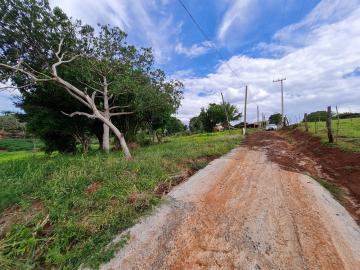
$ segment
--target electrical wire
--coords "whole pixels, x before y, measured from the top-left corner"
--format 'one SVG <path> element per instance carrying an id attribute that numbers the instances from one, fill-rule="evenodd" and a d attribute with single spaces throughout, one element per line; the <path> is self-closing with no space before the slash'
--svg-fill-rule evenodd
<path id="1" fill-rule="evenodd" d="M 241 77 L 236 72 L 228 63 L 225 59 L 224 55 L 221 52 L 212 41 L 194 17 L 190 11 L 183 2 L 182 0 L 177 0 L 184 9 L 203 37 L 209 44 L 209 46 L 213 48 L 216 52 L 219 58 L 229 69 L 235 77 Z"/>

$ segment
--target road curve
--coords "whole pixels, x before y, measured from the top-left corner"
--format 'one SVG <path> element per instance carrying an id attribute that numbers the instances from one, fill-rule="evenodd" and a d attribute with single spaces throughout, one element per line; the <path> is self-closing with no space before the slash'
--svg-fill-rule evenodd
<path id="1" fill-rule="evenodd" d="M 166 202 L 151 215 L 129 230 L 130 239 L 128 243 L 109 263 L 102 265 L 100 269 L 327 269 L 360 269 L 360 229 L 349 214 L 329 193 L 310 177 L 297 173 L 283 170 L 275 163 L 270 162 L 262 150 L 251 150 L 241 147 L 215 161 L 169 193 Z"/>

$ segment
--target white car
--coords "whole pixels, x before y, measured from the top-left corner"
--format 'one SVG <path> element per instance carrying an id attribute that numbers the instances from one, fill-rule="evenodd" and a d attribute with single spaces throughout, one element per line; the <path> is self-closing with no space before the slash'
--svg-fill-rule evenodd
<path id="1" fill-rule="evenodd" d="M 278 129 L 277 125 L 273 124 L 269 124 L 268 125 L 267 124 L 265 128 L 267 131 L 276 130 Z"/>

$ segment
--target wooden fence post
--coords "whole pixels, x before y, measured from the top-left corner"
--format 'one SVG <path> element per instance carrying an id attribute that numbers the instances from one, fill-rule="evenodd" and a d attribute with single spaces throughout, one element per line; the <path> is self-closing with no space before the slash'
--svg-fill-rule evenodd
<path id="1" fill-rule="evenodd" d="M 334 142 L 334 138 L 333 137 L 331 123 L 332 119 L 331 106 L 328 106 L 327 111 L 327 118 L 326 122 L 328 137 L 329 143 L 333 143 Z"/>
<path id="2" fill-rule="evenodd" d="M 337 144 L 339 133 L 339 123 L 340 125 L 339 118 L 338 108 L 336 105 L 337 120 L 337 124 L 336 137 L 335 141 Z"/>
<path id="3" fill-rule="evenodd" d="M 308 132 L 308 127 L 307 116 L 307 112 L 306 114 L 305 112 L 304 117 L 305 131 Z"/>

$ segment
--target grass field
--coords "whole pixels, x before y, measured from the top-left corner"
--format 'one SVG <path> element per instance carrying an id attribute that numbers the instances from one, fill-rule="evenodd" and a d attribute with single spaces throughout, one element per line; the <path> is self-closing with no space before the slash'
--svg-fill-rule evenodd
<path id="1" fill-rule="evenodd" d="M 18 154 L 19 160 L 14 153 L 0 153 L 0 233 L 6 230 L 6 235 L 0 235 L 0 269 L 34 269 L 45 268 L 76 269 L 83 263 L 95 267 L 112 257 L 114 252 L 126 242 L 126 236 L 121 242 L 109 244 L 114 236 L 135 223 L 139 217 L 147 213 L 161 201 L 161 197 L 154 192 L 159 185 L 168 181 L 170 177 L 190 169 L 194 170 L 204 167 L 208 161 L 203 157 L 216 157 L 226 153 L 240 143 L 241 137 L 238 131 L 204 134 L 167 138 L 163 144 L 133 149 L 134 160 L 125 161 L 121 153 L 117 152 L 109 155 L 94 153 L 86 156 L 78 155 L 72 156 L 59 154 L 51 156 L 22 152 Z"/>
<path id="2" fill-rule="evenodd" d="M 17 139 L 7 138 L 5 139 L 0 139 L 0 149 L 2 149 L 10 152 L 19 151 L 30 151 L 34 149 L 34 147 L 38 149 L 39 148 L 43 147 L 43 144 L 37 139 Z"/>
<path id="3" fill-rule="evenodd" d="M 335 142 L 335 145 L 343 149 L 358 152 L 360 152 L 360 118 L 352 118 L 350 119 L 340 119 L 339 124 L 339 129 L 337 142 Z M 317 122 L 315 125 L 315 122 L 309 122 L 309 132 L 315 136 L 320 137 L 322 142 L 327 143 L 328 141 L 327 135 L 326 122 Z M 332 124 L 333 134 L 335 138 L 337 134 L 337 120 L 333 119 Z M 301 130 L 305 130 L 303 122 L 300 127 Z"/>

